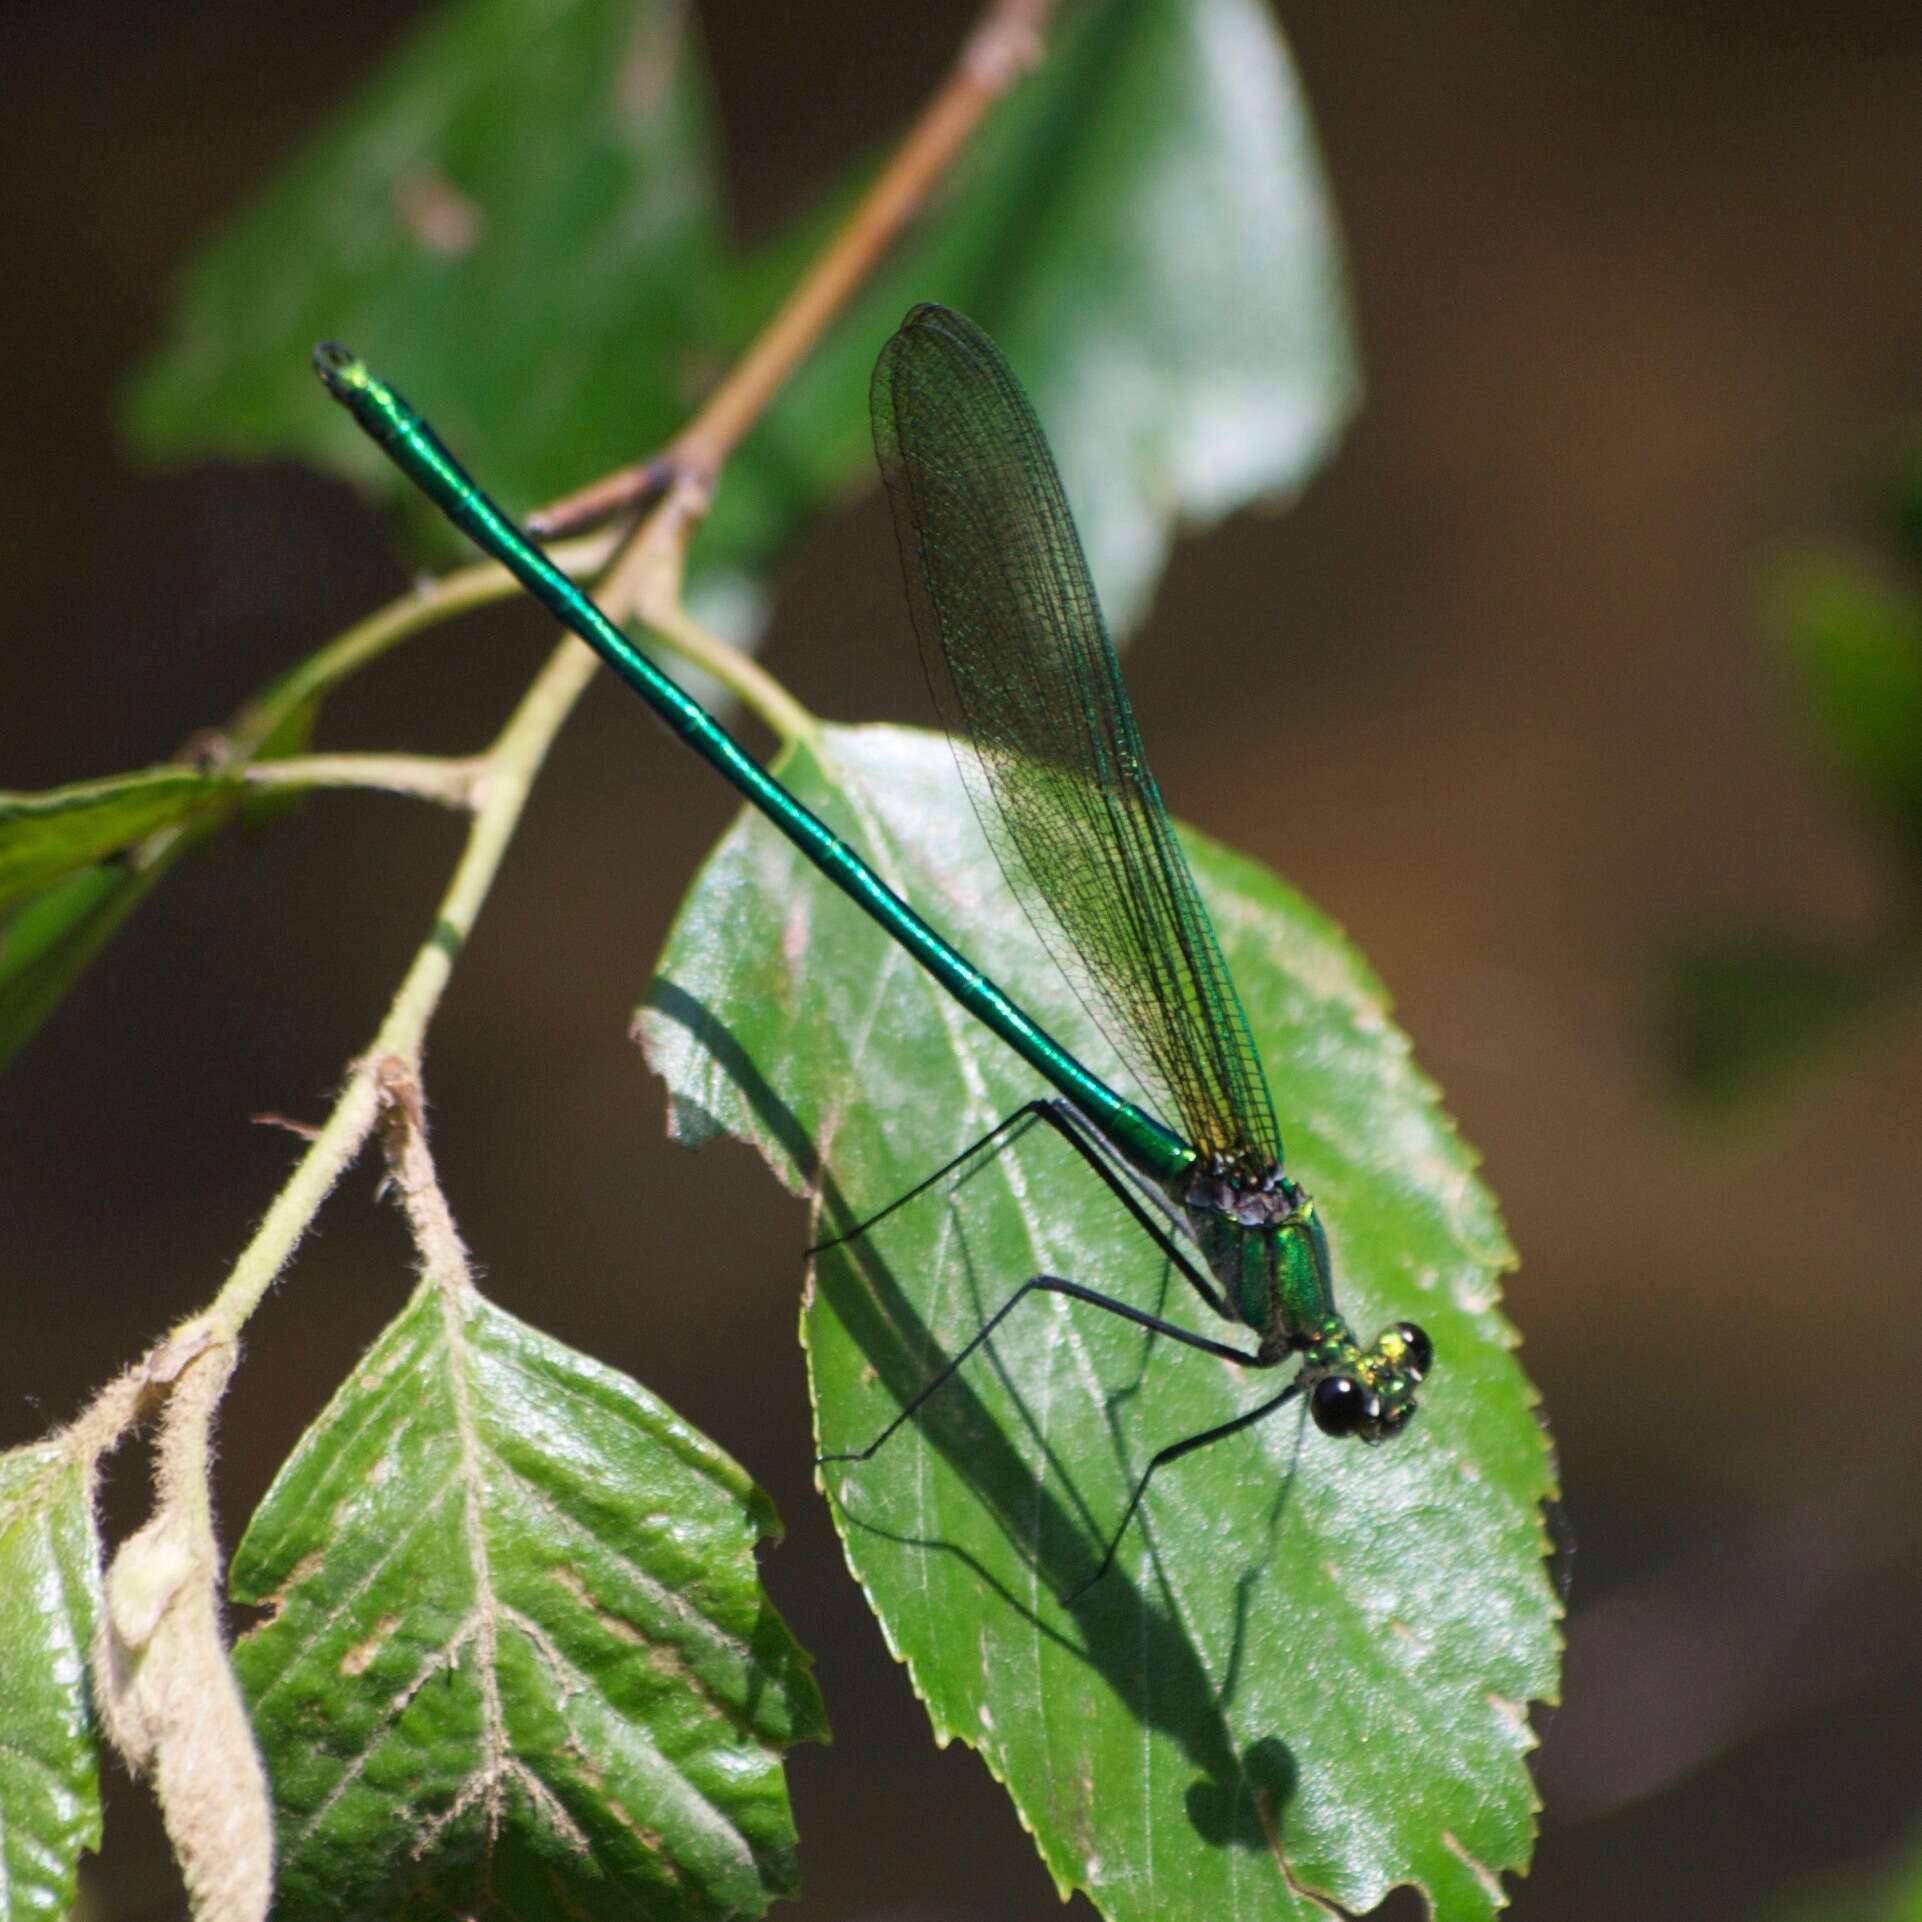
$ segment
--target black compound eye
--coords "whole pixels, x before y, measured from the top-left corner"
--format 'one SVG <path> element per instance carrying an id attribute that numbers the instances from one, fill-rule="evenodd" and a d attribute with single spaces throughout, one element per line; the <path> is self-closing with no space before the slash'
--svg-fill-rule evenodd
<path id="1" fill-rule="evenodd" d="M 1418 1383 L 1430 1373 L 1434 1359 L 1433 1344 L 1423 1329 L 1411 1322 L 1399 1322 L 1394 1329 L 1405 1349 L 1400 1365 L 1402 1372 Z"/>
<path id="2" fill-rule="evenodd" d="M 1325 1434 L 1335 1437 L 1351 1436 L 1359 1432 L 1366 1423 L 1371 1403 L 1378 1406 L 1377 1399 L 1350 1376 L 1330 1375 L 1317 1382 L 1310 1399 L 1310 1410 L 1317 1427 Z"/>

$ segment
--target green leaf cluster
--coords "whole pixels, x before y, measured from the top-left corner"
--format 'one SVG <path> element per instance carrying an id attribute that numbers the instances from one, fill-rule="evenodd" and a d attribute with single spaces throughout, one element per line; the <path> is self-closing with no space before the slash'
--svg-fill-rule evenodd
<path id="1" fill-rule="evenodd" d="M 823 228 L 818 218 L 745 253 L 724 232 L 707 76 L 686 8 L 666 0 L 469 0 L 439 16 L 195 263 L 180 287 L 171 338 L 133 391 L 129 419 L 155 456 L 300 454 L 401 500 L 397 477 L 334 410 L 316 406 L 307 364 L 316 339 L 345 339 L 429 411 L 452 446 L 485 449 L 492 487 L 520 511 L 661 445 L 788 290 Z M 733 462 L 694 561 L 712 596 L 758 594 L 765 572 L 815 512 L 869 477 L 863 397 L 876 350 L 910 303 L 931 297 L 972 314 L 1008 348 L 1051 431 L 1108 611 L 1124 627 L 1152 588 L 1177 522 L 1202 523 L 1304 479 L 1326 452 L 1354 404 L 1357 382 L 1332 216 L 1302 97 L 1262 0 L 1108 0 L 1065 10 L 1045 63 L 993 119 L 953 185 L 783 394 Z M 827 204 L 851 203 L 852 179 Z"/>
<path id="2" fill-rule="evenodd" d="M 466 0 L 445 10 L 196 258 L 180 281 L 169 336 L 128 397 L 133 438 L 154 458 L 303 456 L 412 507 L 393 470 L 313 388 L 308 355 L 320 337 L 348 338 L 421 401 L 453 445 L 480 449 L 501 497 L 525 508 L 662 444 L 788 290 L 826 228 L 822 215 L 746 254 L 725 238 L 707 77 L 686 9 L 670 0 Z M 1049 61 L 990 124 L 957 181 L 792 381 L 735 459 L 695 554 L 695 590 L 712 616 L 739 632 L 754 626 L 768 571 L 815 514 L 868 476 L 864 391 L 875 350 L 912 300 L 934 296 L 973 313 L 1011 348 L 1051 430 L 1111 618 L 1124 628 L 1148 598 L 1178 524 L 1199 525 L 1299 484 L 1331 448 L 1359 392 L 1338 244 L 1305 102 L 1261 0 L 1107 0 L 1067 11 Z M 22 1046 L 193 836 L 227 818 L 180 789 L 159 832 L 127 833 L 24 898 L 0 929 L 0 1064 Z M 263 695 L 236 730 L 235 759 L 298 751 L 320 692 L 293 679 Z M 50 831 L 0 814 L 0 878 L 49 859 Z M 845 211 L 857 179 L 826 196 Z"/>
<path id="3" fill-rule="evenodd" d="M 944 1739 L 961 1735 L 1006 1783 L 1052 1874 L 1119 1918 L 1186 1910 L 1303 1918 L 1415 1884 L 1444 1918 L 1489 1916 L 1532 1839 L 1528 1703 L 1553 1698 L 1558 1629 L 1539 1516 L 1554 1470 L 1496 1293 L 1511 1254 L 1493 1207 L 1366 969 L 1335 929 L 1272 876 L 1195 837 L 1188 845 L 1276 1088 L 1293 1164 L 1334 1221 L 1345 1308 L 1365 1329 L 1407 1313 L 1430 1327 L 1443 1360 L 1416 1434 L 1392 1453 L 1330 1447 L 1290 1412 L 1184 1464 L 1152 1493 L 1112 1575 L 1068 1609 L 1146 1457 L 1262 1394 L 1263 1380 L 1059 1306 L 1031 1306 L 882 1457 L 829 1479 L 849 1558 Z M 334 1396 L 252 1517 L 229 1574 L 233 1599 L 268 1611 L 232 1654 L 276 1802 L 279 1915 L 758 1915 L 796 1876 L 782 1752 L 826 1732 L 808 1665 L 758 1583 L 753 1555 L 774 1517 L 743 1471 L 642 1389 L 445 1280 L 424 1283 Z M 314 339 L 346 337 L 414 395 L 514 504 L 525 508 L 664 443 L 791 286 L 828 215 L 748 251 L 726 237 L 701 51 L 672 0 L 465 0 L 441 13 L 191 266 L 128 417 L 151 455 L 304 456 L 394 497 L 395 478 L 310 383 Z M 1109 612 L 1123 626 L 1145 606 L 1176 530 L 1299 485 L 1339 435 L 1358 390 L 1333 218 L 1298 86 L 1261 0 L 1093 0 L 1063 9 L 1048 62 L 989 122 L 962 169 L 739 450 L 693 559 L 708 604 L 752 609 L 799 532 L 867 474 L 864 389 L 876 346 L 914 299 L 960 306 L 1001 338 L 1048 425 Z M 729 832 L 691 892 L 648 1003 L 647 1033 L 684 1133 L 738 1132 L 840 1224 L 892 1198 L 1033 1092 L 1025 1076 L 758 822 Z M 823 1447 L 858 1446 L 1021 1277 L 1051 1267 L 1173 1316 L 1200 1313 L 1102 1193 L 1037 1137 L 817 1267 L 805 1323 Z M 0 802 L 0 1051 L 17 1049 L 174 858 L 229 823 L 283 806 L 244 786 L 248 763 L 304 752 L 325 692 L 412 630 L 494 591 L 473 583 L 375 616 L 267 688 L 228 729 L 218 768 L 164 767 Z M 53 1444 L 0 1458 L 0 1922 L 69 1907 L 77 1855 L 100 1840 L 95 1738 L 86 1677 L 99 1563 L 85 1468 Z M 925 910 L 1092 1060 L 1101 1042 L 1015 916 L 938 741 L 856 728 L 793 749 L 783 772 Z M 828 196 L 844 212 L 866 167 Z"/>

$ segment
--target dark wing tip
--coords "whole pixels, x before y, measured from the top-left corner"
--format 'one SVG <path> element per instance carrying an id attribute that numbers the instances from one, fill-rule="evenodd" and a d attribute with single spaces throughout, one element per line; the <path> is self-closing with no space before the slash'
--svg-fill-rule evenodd
<path id="1" fill-rule="evenodd" d="M 979 376 L 984 373 L 998 386 L 1020 388 L 1002 351 L 979 325 L 960 312 L 930 301 L 912 306 L 882 350 L 876 365 L 876 390 L 893 381 L 897 369 L 905 363 L 919 363 L 931 370 L 943 363 L 956 372 Z"/>

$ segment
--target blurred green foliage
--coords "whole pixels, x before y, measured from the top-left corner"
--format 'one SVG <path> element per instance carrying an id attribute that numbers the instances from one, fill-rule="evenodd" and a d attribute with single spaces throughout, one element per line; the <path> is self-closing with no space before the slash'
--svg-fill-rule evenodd
<path id="1" fill-rule="evenodd" d="M 1900 1866 L 1879 1871 L 1863 1868 L 1830 1877 L 1796 1895 L 1772 1915 L 1771 1922 L 1922 1922 L 1922 1846 L 1915 1846 Z"/>
<path id="2" fill-rule="evenodd" d="M 129 427 L 154 456 L 300 454 L 399 501 L 404 484 L 336 412 L 316 404 L 307 355 L 320 337 L 343 338 L 421 406 L 519 512 L 661 446 L 792 285 L 824 226 L 818 216 L 746 253 L 726 239 L 706 71 L 687 9 L 669 0 L 470 0 L 436 18 L 192 265 L 180 285 L 170 339 L 131 392 Z M 801 525 L 869 473 L 864 392 L 876 351 L 910 303 L 933 298 L 967 312 L 995 333 L 1019 367 L 1055 444 L 1110 617 L 1125 627 L 1158 576 L 1173 530 L 1299 483 L 1325 454 L 1355 402 L 1357 377 L 1334 225 L 1305 104 L 1262 0 L 1108 0 L 1064 8 L 1046 62 L 996 110 L 926 215 L 786 389 L 734 459 L 692 559 L 713 600 L 740 613 Z M 865 162 L 825 197 L 844 211 L 869 169 Z"/>
<path id="3" fill-rule="evenodd" d="M 1763 588 L 1763 622 L 1775 664 L 1816 753 L 1886 851 L 1889 886 L 1882 922 L 1866 940 L 1848 948 L 1788 930 L 1740 930 L 1706 935 L 1671 957 L 1665 1004 L 1665 1039 L 1672 1064 L 1685 1091 L 1712 1103 L 1729 1103 L 1758 1090 L 1835 1039 L 1860 1027 L 1922 984 L 1922 444 L 1922 438 L 1891 462 L 1874 500 L 1887 560 L 1823 551 L 1790 557 L 1773 568 Z"/>

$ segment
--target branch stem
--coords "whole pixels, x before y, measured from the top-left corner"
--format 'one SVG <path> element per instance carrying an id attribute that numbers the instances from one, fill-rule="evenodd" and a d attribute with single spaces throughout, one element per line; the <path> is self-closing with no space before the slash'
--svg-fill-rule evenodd
<path id="1" fill-rule="evenodd" d="M 431 932 L 420 947 L 368 1052 L 354 1067 L 330 1114 L 271 1207 L 208 1311 L 223 1335 L 237 1334 L 294 1251 L 321 1203 L 359 1153 L 380 1114 L 383 1065 L 397 1058 L 417 1074 L 424 1034 L 517 825 L 534 776 L 559 728 L 593 675 L 595 659 L 583 645 L 569 637 L 554 651 L 486 758 L 488 774 L 463 852 L 439 906 Z"/>
<path id="2" fill-rule="evenodd" d="M 346 754 L 297 756 L 251 763 L 242 770 L 244 781 L 255 787 L 374 789 L 431 800 L 456 809 L 473 809 L 490 770 L 486 757 L 440 757 L 392 754 Z"/>
<path id="3" fill-rule="evenodd" d="M 604 593 L 610 604 L 627 607 L 663 644 L 721 684 L 785 743 L 815 736 L 817 720 L 756 661 L 709 631 L 687 611 L 682 596 L 685 555 L 690 532 L 706 509 L 707 489 L 685 478 L 670 489 L 617 559 L 606 578 Z"/>
<path id="4" fill-rule="evenodd" d="M 244 760 L 305 702 L 324 694 L 412 635 L 473 609 L 517 596 L 522 590 L 512 575 L 496 562 L 488 561 L 422 580 L 409 591 L 353 625 L 253 698 L 236 716 L 228 731 L 235 757 Z M 550 559 L 572 577 L 591 575 L 608 562 L 616 543 L 604 536 L 550 548 Z"/>
<path id="5" fill-rule="evenodd" d="M 548 537 L 584 527 L 658 494 L 684 477 L 711 492 L 727 460 L 825 330 L 921 207 L 991 109 L 1041 57 L 1041 32 L 1059 0 L 989 0 L 953 65 L 870 188 L 799 284 L 690 422 L 662 452 L 568 495 L 528 519 L 529 531 Z"/>

